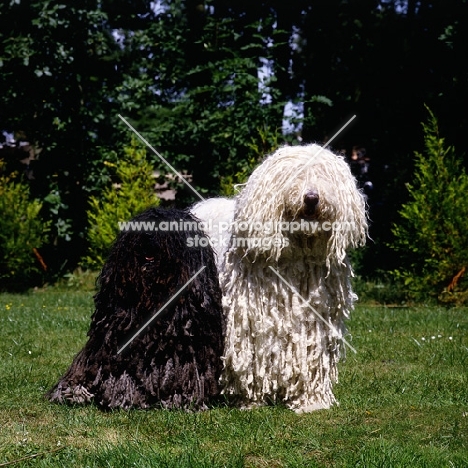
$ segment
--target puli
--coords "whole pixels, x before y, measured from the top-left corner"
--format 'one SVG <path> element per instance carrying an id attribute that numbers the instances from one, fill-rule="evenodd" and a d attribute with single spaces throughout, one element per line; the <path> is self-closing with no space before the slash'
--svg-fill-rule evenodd
<path id="1" fill-rule="evenodd" d="M 194 206 L 191 211 L 204 222 L 216 251 L 227 324 L 222 379 L 225 394 L 233 396 L 245 408 L 272 403 L 281 403 L 298 412 L 306 412 L 329 407 L 337 402 L 333 392 L 333 385 L 338 379 L 337 364 L 344 351 L 345 322 L 357 298 L 351 287 L 352 268 L 347 251 L 365 244 L 368 230 L 366 201 L 344 158 L 319 145 L 312 144 L 301 146 L 284 146 L 266 158 L 252 174 L 234 199 L 209 199 Z"/>
<path id="2" fill-rule="evenodd" d="M 88 334 L 88 341 L 74 359 L 69 369 L 47 395 L 49 401 L 75 404 L 94 403 L 103 409 L 157 407 L 200 411 L 216 400 L 220 392 L 219 379 L 222 367 L 221 357 L 223 350 L 225 325 L 222 311 L 221 294 L 213 251 L 209 246 L 194 246 L 190 238 L 205 235 L 199 230 L 198 221 L 188 212 L 183 210 L 151 208 L 136 217 L 127 225 L 130 229 L 121 231 L 111 249 L 107 260 L 98 278 L 98 291 L 94 298 L 95 308 Z"/>

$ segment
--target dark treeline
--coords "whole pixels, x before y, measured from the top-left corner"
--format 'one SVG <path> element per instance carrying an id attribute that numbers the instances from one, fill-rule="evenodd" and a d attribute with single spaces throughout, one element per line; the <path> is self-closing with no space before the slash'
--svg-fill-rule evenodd
<path id="1" fill-rule="evenodd" d="M 49 245 L 43 254 L 56 271 L 75 266 L 86 249 L 85 232 L 89 196 L 99 194 L 112 178 L 111 169 L 103 163 L 132 137 L 117 115 L 125 115 L 176 168 L 192 175 L 195 186 L 205 194 L 217 194 L 226 183 L 235 182 L 253 166 L 263 154 L 281 143 L 328 142 L 338 129 L 355 114 L 353 122 L 330 144 L 333 149 L 347 154 L 362 184 L 368 182 L 373 238 L 361 266 L 364 276 L 393 267 L 398 258 L 388 252 L 387 243 L 391 241 L 391 227 L 406 196 L 405 183 L 411 179 L 414 152 L 423 146 L 421 123 L 427 118 L 426 104 L 439 119 L 442 134 L 460 151 L 464 151 L 464 130 L 467 126 L 468 63 L 466 59 L 468 26 L 467 0 L 402 1 L 398 0 L 310 0 L 271 1 L 181 0 L 154 2 L 143 0 L 81 0 L 65 4 L 55 0 L 17 0 L 0 4 L 0 130 L 5 132 L 0 157 L 8 163 L 4 171 L 20 171 L 29 182 L 33 196 L 43 201 L 43 219 L 52 221 Z M 196 199 L 174 181 L 179 189 L 175 204 L 183 207 Z M 167 171 L 155 155 L 149 152 L 156 170 Z M 284 114 L 287 104 L 300 110 L 299 115 Z M 361 157 L 352 162 L 353 147 Z"/>

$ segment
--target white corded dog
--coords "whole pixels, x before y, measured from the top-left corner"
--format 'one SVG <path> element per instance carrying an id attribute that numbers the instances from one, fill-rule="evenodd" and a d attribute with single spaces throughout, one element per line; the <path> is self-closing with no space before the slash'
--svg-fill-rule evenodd
<path id="1" fill-rule="evenodd" d="M 283 147 L 267 158 L 253 173 L 234 199 L 211 199 L 193 206 L 192 212 L 210 227 L 207 232 L 215 242 L 227 324 L 223 375 L 224 393 L 234 395 L 245 408 L 272 402 L 283 402 L 289 408 L 302 412 L 329 407 L 336 402 L 331 385 L 337 381 L 337 363 L 343 348 L 344 322 L 349 315 L 356 297 L 351 288 L 350 279 L 354 275 L 347 256 L 348 249 L 365 245 L 367 234 L 366 204 L 346 161 L 323 147 L 313 144 L 304 146 Z"/>

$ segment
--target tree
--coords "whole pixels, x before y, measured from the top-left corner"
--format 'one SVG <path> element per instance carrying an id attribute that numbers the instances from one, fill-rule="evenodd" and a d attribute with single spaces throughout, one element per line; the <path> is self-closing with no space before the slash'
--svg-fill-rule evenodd
<path id="1" fill-rule="evenodd" d="M 468 285 L 467 280 L 463 276 L 468 264 L 468 235 L 466 229 L 466 221 L 468 217 L 468 201 L 465 196 L 468 191 L 468 177 L 453 147 L 446 146 L 444 138 L 440 137 L 437 119 L 430 110 L 428 124 L 423 124 L 425 147 L 424 153 L 415 152 L 415 170 L 412 183 L 407 184 L 410 199 L 400 210 L 401 221 L 393 227 L 394 241 L 392 247 L 400 253 L 401 265 L 394 273 L 397 278 L 402 279 L 412 293 L 440 296 L 442 292 L 466 292 Z M 468 299 L 468 293 L 463 296 Z"/>
<path id="2" fill-rule="evenodd" d="M 191 174 L 196 187 L 203 193 L 219 193 L 221 185 L 226 186 L 226 178 L 235 182 L 235 174 L 245 174 L 247 168 L 279 143 L 294 137 L 282 136 L 281 128 L 285 104 L 283 93 L 276 85 L 277 75 L 268 75 L 262 84 L 259 71 L 262 61 L 273 62 L 277 48 L 284 48 L 284 43 L 277 43 L 272 39 L 276 32 L 272 26 L 276 13 L 270 9 L 262 15 L 258 8 L 248 7 L 246 2 L 167 2 L 165 9 L 140 40 L 142 47 L 131 47 L 152 60 L 144 59 L 148 67 L 134 76 L 154 78 L 153 87 L 157 90 L 144 109 L 130 106 L 133 100 L 129 99 L 126 113 L 151 142 L 176 166 Z M 193 194 L 185 191 L 180 183 L 178 203 L 185 204 L 195 201 Z M 150 89 L 149 81 L 143 89 Z M 158 169 L 165 171 L 162 164 Z"/>
<path id="3" fill-rule="evenodd" d="M 4 162 L 0 159 L 0 217 L 2 225 L 0 232 L 0 271 L 1 289 L 5 287 L 19 289 L 33 285 L 44 277 L 47 267 L 42 258 L 40 251 L 49 229 L 49 224 L 42 221 L 38 215 L 42 205 L 39 200 L 29 200 L 29 187 L 19 179 L 17 174 L 6 175 L 2 173 L 5 166 Z"/>
<path id="4" fill-rule="evenodd" d="M 87 197 L 102 189 L 110 175 L 100 176 L 103 148 L 113 145 L 119 138 L 118 114 L 119 109 L 114 90 L 122 83 L 124 70 L 122 63 L 123 52 L 114 36 L 115 26 L 142 27 L 146 20 L 138 15 L 145 9 L 149 11 L 150 2 L 129 2 L 125 0 L 81 0 L 67 4 L 59 0 L 34 0 L 30 2 L 17 0 L 0 4 L 0 129 L 14 133 L 17 140 L 26 140 L 42 150 L 40 157 L 30 163 L 33 177 L 29 180 L 32 195 L 44 200 L 41 216 L 53 222 L 45 255 L 52 268 L 58 271 L 63 266 L 74 268 L 83 252 L 86 220 Z"/>
<path id="5" fill-rule="evenodd" d="M 116 115 L 126 115 L 141 133 L 180 171 L 192 175 L 195 186 L 206 194 L 218 194 L 220 188 L 245 176 L 258 159 L 276 145 L 286 142 L 326 142 L 354 113 L 358 117 L 331 145 L 338 150 L 364 145 L 371 158 L 372 181 L 376 187 L 369 200 L 374 221 L 370 232 L 376 243 L 369 251 L 370 272 L 394 259 L 383 246 L 389 239 L 391 223 L 404 200 L 403 181 L 412 171 L 412 152 L 418 147 L 417 126 L 423 119 L 425 102 L 441 117 L 444 133 L 461 149 L 467 117 L 462 107 L 467 97 L 468 62 L 464 60 L 468 15 L 468 0 L 432 0 L 428 2 L 389 0 L 292 0 L 286 4 L 277 0 L 246 1 L 204 0 L 102 0 L 80 0 L 68 6 L 59 0 L 14 0 L 0 4 L 0 130 L 7 130 L 42 149 L 39 160 L 30 162 L 35 179 L 29 182 L 33 196 L 44 200 L 42 215 L 53 222 L 48 257 L 72 268 L 83 254 L 88 196 L 98 196 L 112 175 L 103 162 L 111 150 L 130 139 L 130 133 Z M 284 135 L 282 129 L 285 105 L 291 102 L 303 105 L 303 116 L 299 118 L 299 131 Z M 196 200 L 176 182 L 179 196 L 175 203 L 184 206 Z M 152 163 L 161 173 L 166 167 L 152 155 Z M 265 64 L 268 72 L 262 76 L 259 71 Z"/>
<path id="6" fill-rule="evenodd" d="M 44 218 L 52 221 L 50 246 L 45 255 L 55 268 L 53 258 L 59 258 L 59 264 L 63 263 L 65 251 L 70 263 L 78 261 L 69 252 L 79 252 L 78 246 L 82 239 L 86 203 L 82 188 L 88 162 L 93 158 L 97 137 L 104 138 L 111 127 L 109 94 L 115 83 L 113 60 L 116 46 L 106 22 L 107 18 L 97 1 L 83 0 L 67 5 L 59 1 L 25 1 L 2 2 L 0 9 L 0 57 L 0 129 L 11 131 L 19 139 L 23 139 L 42 149 L 41 158 L 31 162 L 34 177 L 29 181 L 33 196 L 46 199 L 42 212 Z"/>
<path id="7" fill-rule="evenodd" d="M 145 210 L 159 205 L 159 200 L 155 194 L 154 187 L 155 183 L 152 166 L 146 159 L 146 151 L 132 138 L 132 143 L 123 148 L 123 156 L 116 158 L 114 154 L 109 154 L 109 158 L 104 163 L 115 170 L 115 175 L 113 180 L 99 196 L 92 196 L 89 201 L 87 239 L 89 245 L 86 256 L 83 261 L 83 266 L 91 269 L 100 270 L 104 264 L 110 248 L 119 233 L 119 222 L 126 222 Z"/>

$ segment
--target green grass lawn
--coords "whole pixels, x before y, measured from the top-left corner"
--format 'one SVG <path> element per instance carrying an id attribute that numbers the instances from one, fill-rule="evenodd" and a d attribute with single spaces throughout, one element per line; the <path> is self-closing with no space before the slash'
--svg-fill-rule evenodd
<path id="1" fill-rule="evenodd" d="M 340 406 L 310 414 L 298 415 L 281 407 L 269 407 L 248 411 L 222 407 L 195 414 L 163 410 L 102 412 L 94 407 L 69 407 L 51 404 L 44 399 L 44 393 L 55 383 L 85 342 L 92 308 L 92 292 L 75 292 L 51 288 L 26 295 L 0 294 L 0 466 L 69 467 L 322 467 L 468 467 L 468 309 L 428 307 L 394 308 L 358 306 L 348 324 L 350 334 L 348 340 L 358 353 L 348 352 L 347 359 L 340 364 L 340 382 L 334 387 Z"/>

